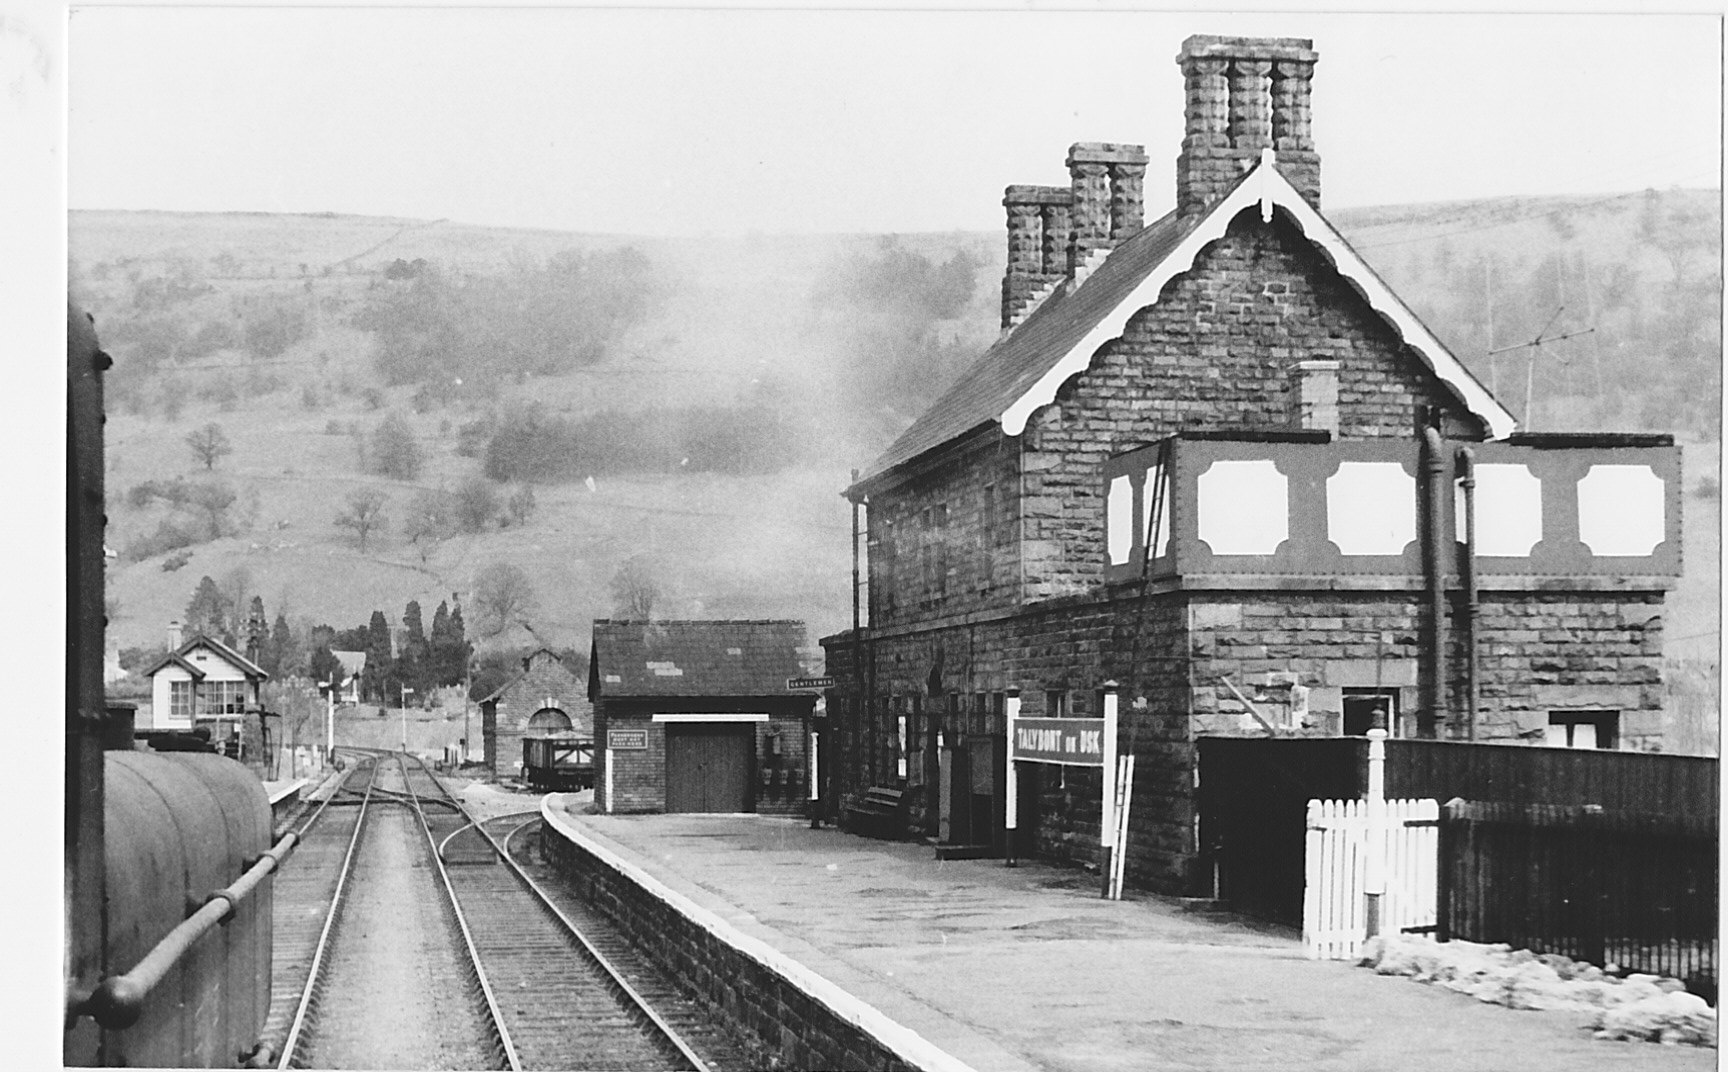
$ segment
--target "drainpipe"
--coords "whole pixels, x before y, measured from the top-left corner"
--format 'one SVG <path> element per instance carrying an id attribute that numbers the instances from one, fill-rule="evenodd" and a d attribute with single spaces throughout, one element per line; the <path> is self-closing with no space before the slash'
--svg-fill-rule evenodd
<path id="1" fill-rule="evenodd" d="M 1480 699 L 1479 693 L 1477 639 L 1480 607 L 1476 573 L 1475 496 L 1474 453 L 1469 446 L 1460 446 L 1456 455 L 1464 496 L 1464 536 L 1461 578 L 1466 597 L 1465 633 L 1466 739 L 1475 740 Z"/>
<path id="2" fill-rule="evenodd" d="M 1424 547 L 1424 572 L 1428 598 L 1429 636 L 1429 678 L 1423 713 L 1419 714 L 1418 737 L 1437 738 L 1439 724 L 1445 716 L 1446 678 L 1444 637 L 1445 620 L 1443 564 L 1441 549 L 1444 537 L 1442 496 L 1447 485 L 1445 477 L 1446 456 L 1441 435 L 1436 427 L 1429 425 L 1422 429 L 1426 519 Z"/>

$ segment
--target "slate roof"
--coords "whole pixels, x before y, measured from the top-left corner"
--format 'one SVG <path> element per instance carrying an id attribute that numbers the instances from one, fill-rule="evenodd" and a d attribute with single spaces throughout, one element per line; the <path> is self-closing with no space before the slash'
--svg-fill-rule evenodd
<path id="1" fill-rule="evenodd" d="M 629 621 L 598 620 L 594 622 L 589 689 L 589 699 L 655 696 L 786 696 L 786 680 L 805 673 L 796 649 L 805 642 L 805 623 L 791 620 L 675 620 Z"/>
<path id="2" fill-rule="evenodd" d="M 200 633 L 185 641 L 181 646 L 158 661 L 145 671 L 145 676 L 150 676 L 171 663 L 180 665 L 199 678 L 205 676 L 203 671 L 195 667 L 184 657 L 199 646 L 206 647 L 241 671 L 246 677 L 264 681 L 270 677 L 269 673 L 255 663 L 220 641 L 206 634 Z"/>
<path id="3" fill-rule="evenodd" d="M 1203 246 L 1222 236 L 1230 220 L 1256 203 L 1267 220 L 1275 207 L 1289 216 L 1312 244 L 1409 346 L 1411 350 L 1470 411 L 1482 418 L 1494 439 L 1511 433 L 1515 419 L 1354 252 L 1342 235 L 1281 176 L 1269 151 L 1258 166 L 1242 175 L 1209 210 L 1183 217 L 1173 211 L 1113 248 L 1077 286 L 1071 278 L 1062 282 L 1019 324 L 1002 337 L 870 465 L 847 492 L 854 498 L 885 474 L 936 449 L 998 421 L 1006 434 L 1017 437 L 1034 409 L 1053 400 L 1061 381 L 1085 369 L 1096 351 L 1119 334 L 1134 311 L 1156 303 L 1171 277 L 1190 268 Z"/>

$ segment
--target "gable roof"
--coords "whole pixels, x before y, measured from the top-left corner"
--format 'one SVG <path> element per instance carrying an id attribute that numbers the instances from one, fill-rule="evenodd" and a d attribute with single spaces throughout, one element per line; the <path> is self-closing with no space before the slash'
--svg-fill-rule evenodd
<path id="1" fill-rule="evenodd" d="M 758 696 L 787 695 L 786 680 L 804 673 L 797 650 L 805 638 L 804 622 L 787 620 L 686 620 L 622 621 L 598 620 L 594 622 L 589 698 L 653 696 Z"/>
<path id="2" fill-rule="evenodd" d="M 183 656 L 177 652 L 171 652 L 145 671 L 145 676 L 152 676 L 160 670 L 170 665 L 177 666 L 188 673 L 195 680 L 201 680 L 206 676 L 205 672 Z"/>
<path id="3" fill-rule="evenodd" d="M 502 695 L 527 677 L 531 670 L 534 660 L 543 655 L 550 657 L 553 662 L 562 667 L 564 663 L 558 653 L 547 647 L 543 646 L 534 650 L 520 660 L 521 668 L 514 672 L 504 683 L 487 695 L 476 702 L 483 704 L 499 699 Z M 576 675 L 570 674 L 573 680 Z"/>
<path id="4" fill-rule="evenodd" d="M 332 650 L 331 654 L 338 659 L 346 678 L 360 675 L 364 670 L 367 659 L 367 653 L 363 651 L 357 652 Z"/>
<path id="5" fill-rule="evenodd" d="M 271 676 L 258 665 L 220 641 L 201 632 L 195 635 L 172 652 L 160 659 L 145 672 L 146 677 L 153 675 L 166 666 L 172 664 L 180 666 L 201 680 L 206 672 L 194 666 L 186 656 L 195 648 L 206 647 L 239 670 L 249 679 L 266 680 Z"/>
<path id="6" fill-rule="evenodd" d="M 1016 327 L 1000 339 L 863 473 L 854 488 L 976 429 L 995 422 L 1008 436 L 1019 436 L 1035 410 L 1053 401 L 1063 381 L 1087 368 L 1098 349 L 1121 335 L 1133 314 L 1157 302 L 1166 283 L 1192 267 L 1204 247 L 1222 237 L 1235 216 L 1256 205 L 1267 222 L 1275 210 L 1284 214 L 1469 411 L 1482 420 L 1494 440 L 1512 433 L 1516 420 L 1387 286 L 1328 221 L 1303 198 L 1277 170 L 1271 150 L 1208 211 L 1185 219 L 1172 212 L 1122 242 L 1089 274 L 1062 282 Z"/>

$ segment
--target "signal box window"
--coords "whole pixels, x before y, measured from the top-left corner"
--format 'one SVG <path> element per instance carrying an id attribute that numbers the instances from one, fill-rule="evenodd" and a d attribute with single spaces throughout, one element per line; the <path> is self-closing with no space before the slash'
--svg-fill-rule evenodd
<path id="1" fill-rule="evenodd" d="M 1558 711 L 1550 713 L 1545 744 L 1554 747 L 1611 750 L 1617 748 L 1618 712 L 1588 711 Z"/>

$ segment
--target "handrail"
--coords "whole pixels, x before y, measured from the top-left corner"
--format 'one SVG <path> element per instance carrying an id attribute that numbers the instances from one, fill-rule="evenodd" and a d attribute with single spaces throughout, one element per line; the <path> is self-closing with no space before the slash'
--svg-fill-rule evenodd
<path id="1" fill-rule="evenodd" d="M 107 1030 L 125 1029 L 136 1023 L 151 992 L 198 940 L 215 927 L 229 921 L 238 906 L 289 856 L 301 838 L 297 832 L 289 832 L 263 854 L 232 884 L 209 894 L 200 908 L 161 939 L 129 972 L 104 978 L 85 999 L 72 1003 L 67 1012 L 68 1025 L 83 1015 L 92 1017 L 98 1025 Z"/>

